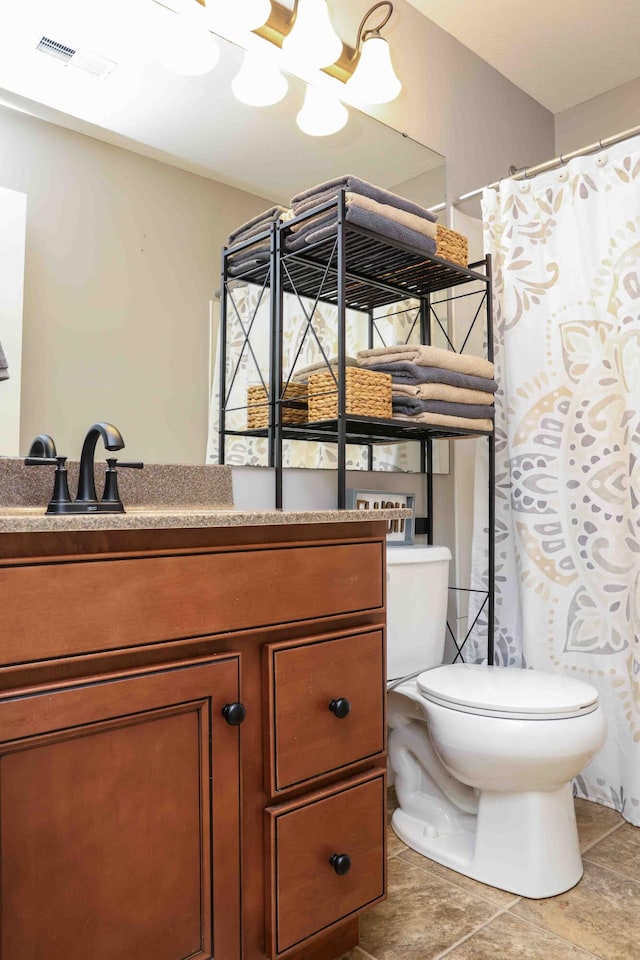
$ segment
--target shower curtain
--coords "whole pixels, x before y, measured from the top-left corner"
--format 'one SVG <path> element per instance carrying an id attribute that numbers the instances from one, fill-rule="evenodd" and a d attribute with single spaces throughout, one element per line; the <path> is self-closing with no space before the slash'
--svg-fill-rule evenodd
<path id="1" fill-rule="evenodd" d="M 585 680 L 595 686 L 609 725 L 606 745 L 574 784 L 578 795 L 618 809 L 627 820 L 640 826 L 640 138 L 634 138 L 526 182 L 503 181 L 498 192 L 486 189 L 483 200 L 485 248 L 493 257 L 495 345 L 499 390 L 496 397 L 496 659 L 500 664 L 542 669 Z M 485 569 L 483 551 L 485 519 L 480 510 L 476 519 L 475 570 Z M 471 639 L 471 659 L 483 659 L 485 637 Z M 485 466 L 478 464 L 478 490 L 486 483 Z"/>

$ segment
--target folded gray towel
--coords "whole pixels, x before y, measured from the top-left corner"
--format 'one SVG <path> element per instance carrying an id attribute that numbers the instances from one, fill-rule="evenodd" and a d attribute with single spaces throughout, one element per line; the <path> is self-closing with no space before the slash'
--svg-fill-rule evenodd
<path id="1" fill-rule="evenodd" d="M 228 274 L 233 277 L 241 276 L 247 272 L 255 269 L 259 267 L 264 267 L 269 261 L 268 257 L 245 260 L 239 263 L 231 263 L 228 268 Z"/>
<path id="2" fill-rule="evenodd" d="M 393 382 L 408 384 L 433 383 L 440 383 L 463 388 L 495 393 L 498 387 L 497 382 L 493 379 L 458 372 L 439 367 L 417 365 L 409 361 L 392 361 L 368 365 L 368 369 L 391 374 Z"/>
<path id="3" fill-rule="evenodd" d="M 354 224 L 378 233 L 386 237 L 408 245 L 425 254 L 434 254 L 436 250 L 436 241 L 401 224 L 371 211 L 355 205 L 348 205 L 346 212 L 347 221 Z M 315 221 L 309 229 L 300 231 L 292 238 L 287 238 L 286 244 L 287 248 L 295 252 L 305 249 L 308 245 L 329 238 L 337 233 L 337 219 L 335 213 L 328 223 L 321 228 Z"/>
<path id="4" fill-rule="evenodd" d="M 354 205 L 364 208 L 405 226 L 432 239 L 437 240 L 437 224 L 389 204 L 382 204 L 370 198 L 357 193 L 347 192 L 345 198 L 347 207 Z M 324 225 L 337 215 L 337 208 L 334 204 L 332 208 L 313 215 L 313 211 L 309 211 L 309 216 L 301 221 L 292 225 L 291 230 L 293 235 L 313 225 L 319 227 Z"/>
<path id="5" fill-rule="evenodd" d="M 266 229 L 271 223 L 281 219 L 287 213 L 287 209 L 280 205 L 274 205 L 273 207 L 259 214 L 231 231 L 227 240 L 227 246 L 231 246 L 235 242 L 239 242 L 239 236 L 246 233 L 256 227 L 260 227 Z"/>
<path id="6" fill-rule="evenodd" d="M 436 216 L 417 204 L 391 192 L 352 175 L 345 175 L 317 185 L 306 190 L 292 198 L 291 205 L 295 213 L 299 213 L 299 207 L 313 199 L 332 192 L 336 195 L 342 189 L 369 197 L 377 202 L 394 206 L 428 220 L 435 222 Z"/>
<path id="7" fill-rule="evenodd" d="M 9 379 L 8 363 L 1 342 L 0 345 L 0 381 Z"/>
<path id="8" fill-rule="evenodd" d="M 423 400 L 417 398 L 405 396 L 401 397 L 393 396 L 392 401 L 393 412 L 408 415 L 414 415 L 422 413 L 432 413 L 447 416 L 457 416 L 469 419 L 494 419 L 494 407 L 490 405 L 456 403 L 445 401 Z"/>
<path id="9" fill-rule="evenodd" d="M 230 262 L 237 263 L 256 258 L 265 260 L 269 259 L 271 247 L 270 240 L 271 239 L 267 238 L 239 251 L 238 253 L 230 253 L 229 258 Z"/>

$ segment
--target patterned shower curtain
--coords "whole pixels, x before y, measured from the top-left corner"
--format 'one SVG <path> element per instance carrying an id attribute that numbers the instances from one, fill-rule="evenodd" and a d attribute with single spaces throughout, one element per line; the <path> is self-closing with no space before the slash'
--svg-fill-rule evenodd
<path id="1" fill-rule="evenodd" d="M 503 665 L 536 668 L 580 678 L 596 686 L 608 723 L 608 743 L 576 781 L 577 795 L 618 809 L 627 820 L 640 826 L 640 138 L 634 138 L 596 155 L 575 159 L 562 168 L 523 182 L 504 181 L 498 192 L 486 189 L 483 201 L 485 247 L 494 257 L 494 310 L 497 376 L 501 384 L 497 397 L 496 575 L 497 661 Z M 476 569 L 483 567 L 479 553 L 485 517 L 476 518 Z M 470 659 L 482 659 L 484 638 L 475 638 Z"/>

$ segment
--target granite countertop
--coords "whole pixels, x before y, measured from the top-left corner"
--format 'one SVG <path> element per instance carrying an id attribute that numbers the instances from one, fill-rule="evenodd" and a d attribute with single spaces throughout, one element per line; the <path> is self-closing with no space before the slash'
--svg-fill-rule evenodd
<path id="1" fill-rule="evenodd" d="M 269 510 L 246 511 L 233 508 L 232 472 L 229 466 L 147 464 L 143 471 L 123 471 L 119 476 L 120 493 L 126 512 L 122 514 L 87 514 L 60 516 L 44 514 L 52 488 L 53 469 L 26 467 L 20 458 L 0 458 L 0 533 L 65 532 L 108 530 L 127 530 L 231 527 L 386 520 L 409 518 L 412 512 L 406 509 L 289 511 Z M 73 492 L 77 483 L 78 463 L 68 462 L 69 483 Z M 96 466 L 96 483 L 99 492 L 104 482 L 104 464 L 99 462 Z"/>
<path id="2" fill-rule="evenodd" d="M 45 515 L 43 507 L 0 507 L 0 533 L 19 533 L 76 531 L 231 527 L 342 522 L 354 522 L 366 520 L 385 520 L 407 518 L 411 516 L 411 511 L 406 509 L 292 511 L 261 510 L 253 511 L 236 510 L 231 507 L 130 507 L 125 514 L 90 514 L 65 516 Z"/>

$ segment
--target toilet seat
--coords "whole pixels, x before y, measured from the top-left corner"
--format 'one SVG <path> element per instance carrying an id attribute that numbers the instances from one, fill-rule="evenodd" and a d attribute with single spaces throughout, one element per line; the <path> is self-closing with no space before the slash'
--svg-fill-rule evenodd
<path id="1" fill-rule="evenodd" d="M 436 667 L 419 675 L 416 683 L 422 698 L 449 709 L 465 713 L 508 719 L 533 720 L 552 720 L 583 716 L 596 710 L 598 693 L 595 687 L 580 680 L 540 671 L 472 664 L 457 664 Z"/>

